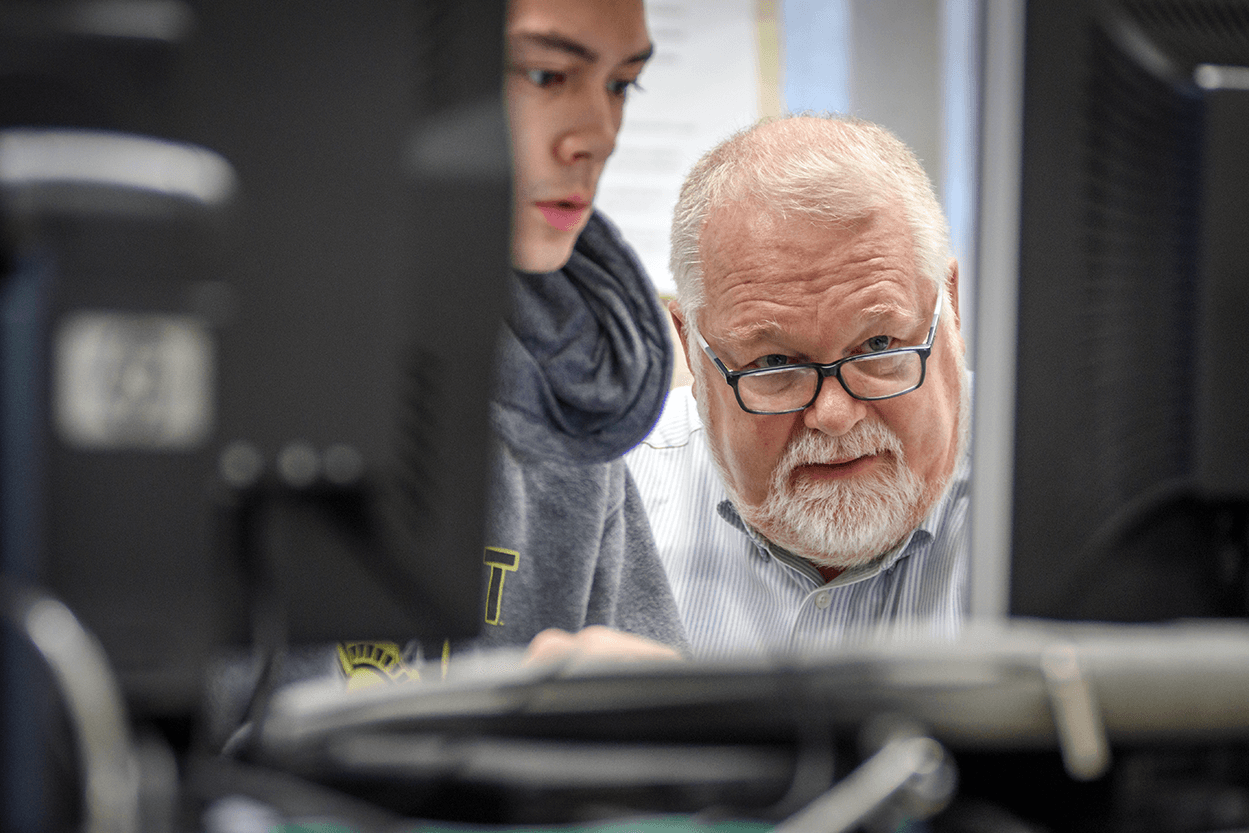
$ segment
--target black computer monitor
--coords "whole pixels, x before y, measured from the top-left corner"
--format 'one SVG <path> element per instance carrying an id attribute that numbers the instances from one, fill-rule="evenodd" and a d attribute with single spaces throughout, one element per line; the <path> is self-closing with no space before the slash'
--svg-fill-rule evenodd
<path id="1" fill-rule="evenodd" d="M 503 3 L 498 0 L 274 2 L 28 3 L 0 4 L 0 128 L 23 154 L 58 145 L 39 178 L 6 181 L 6 289 L 10 302 L 5 351 L 5 575 L 46 588 L 67 603 L 104 644 L 137 716 L 181 713 L 198 705 L 206 664 L 221 647 L 250 643 L 259 628 L 293 643 L 364 639 L 435 640 L 473 636 L 481 619 L 483 526 L 495 336 L 508 304 L 510 161 L 502 101 Z M 96 155 L 120 166 L 95 176 Z"/>
<path id="2" fill-rule="evenodd" d="M 1050 0 L 987 4 L 979 279 L 974 537 L 978 565 L 974 596 L 979 611 L 1064 620 L 1166 621 L 1178 618 L 1244 616 L 1249 608 L 1246 560 L 1249 495 L 1249 363 L 1249 235 L 1249 4 L 1222 0 L 1164 2 Z"/>

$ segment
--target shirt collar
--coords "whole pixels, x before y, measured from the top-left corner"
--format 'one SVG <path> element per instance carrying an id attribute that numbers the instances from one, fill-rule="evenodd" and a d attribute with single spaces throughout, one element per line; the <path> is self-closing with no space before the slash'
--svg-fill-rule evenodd
<path id="1" fill-rule="evenodd" d="M 970 453 L 968 449 L 956 466 L 947 490 L 916 528 L 903 541 L 881 557 L 868 564 L 846 570 L 828 585 L 835 586 L 854 583 L 892 569 L 902 559 L 931 544 L 949 506 L 968 490 L 970 476 Z M 728 498 L 724 497 L 717 505 L 716 509 L 721 518 L 750 538 L 756 556 L 766 560 L 774 557 L 797 568 L 823 584 L 823 579 L 810 562 L 783 549 L 746 524 Z"/>
<path id="2" fill-rule="evenodd" d="M 934 539 L 940 515 L 947 500 L 940 500 L 914 530 L 901 542 L 882 556 L 869 563 L 845 570 L 830 582 L 825 582 L 813 564 L 806 559 L 794 554 L 772 542 L 744 521 L 729 499 L 725 498 L 716 507 L 721 518 L 751 539 L 755 555 L 765 560 L 773 558 L 794 567 L 823 585 L 833 587 L 851 584 L 874 577 L 893 568 L 899 561 L 931 543 Z"/>

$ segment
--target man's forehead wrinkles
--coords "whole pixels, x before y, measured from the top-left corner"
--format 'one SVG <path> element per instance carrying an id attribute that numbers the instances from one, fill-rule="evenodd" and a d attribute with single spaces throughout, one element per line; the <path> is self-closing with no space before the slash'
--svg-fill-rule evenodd
<path id="1" fill-rule="evenodd" d="M 725 338 L 732 332 L 734 340 L 744 340 L 748 337 L 759 337 L 775 333 L 780 328 L 771 312 L 778 308 L 785 309 L 790 305 L 786 299 L 778 296 L 773 287 L 766 280 L 758 281 L 748 276 L 730 274 L 723 277 L 714 306 L 711 310 L 712 316 L 720 321 Z"/>
<path id="2" fill-rule="evenodd" d="M 844 296 L 831 307 L 821 303 L 807 304 L 798 319 L 792 319 L 791 310 L 787 307 L 779 318 L 769 308 L 773 304 L 756 302 L 751 304 L 749 312 L 740 309 L 733 311 L 713 333 L 722 348 L 729 352 L 746 351 L 765 345 L 777 345 L 798 340 L 812 345 L 823 342 L 825 338 L 855 339 L 875 334 L 874 327 L 893 333 L 927 323 L 926 313 L 916 309 L 909 299 L 894 298 L 867 300 L 859 306 L 851 293 L 850 297 Z"/>

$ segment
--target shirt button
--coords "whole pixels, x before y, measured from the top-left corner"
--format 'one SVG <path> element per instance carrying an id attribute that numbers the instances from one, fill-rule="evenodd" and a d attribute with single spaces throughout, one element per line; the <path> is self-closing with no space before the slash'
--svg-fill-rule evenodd
<path id="1" fill-rule="evenodd" d="M 818 609 L 827 609 L 831 603 L 831 594 L 828 592 L 820 592 L 815 598 L 815 604 Z"/>

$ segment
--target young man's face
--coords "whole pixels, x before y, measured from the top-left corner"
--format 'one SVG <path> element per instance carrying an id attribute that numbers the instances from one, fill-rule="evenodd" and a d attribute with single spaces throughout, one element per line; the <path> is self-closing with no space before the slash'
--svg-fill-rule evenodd
<path id="1" fill-rule="evenodd" d="M 652 50 L 641 0 L 510 0 L 507 24 L 508 65 L 506 87 L 514 167 L 514 197 L 512 247 L 513 266 L 526 272 L 546 272 L 561 268 L 570 257 L 575 241 L 589 219 L 600 175 L 615 145 L 628 89 L 637 79 Z"/>

